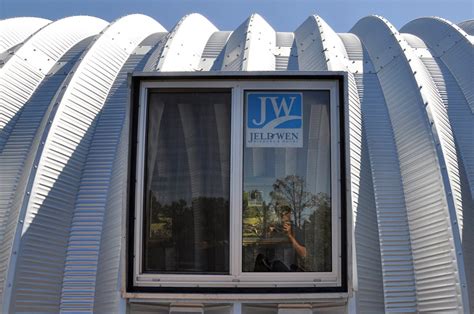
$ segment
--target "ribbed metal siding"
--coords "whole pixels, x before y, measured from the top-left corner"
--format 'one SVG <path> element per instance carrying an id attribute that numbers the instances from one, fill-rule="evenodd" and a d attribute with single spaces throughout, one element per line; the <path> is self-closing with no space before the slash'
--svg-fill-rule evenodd
<path id="1" fill-rule="evenodd" d="M 120 134 L 120 139 L 114 155 L 111 176 L 108 185 L 108 191 L 98 260 L 96 285 L 94 303 L 94 312 L 100 313 L 111 312 L 119 312 L 124 301 L 120 298 L 121 280 L 121 272 L 120 264 L 122 237 L 122 214 L 125 208 L 126 200 L 127 179 L 128 155 L 129 139 L 128 129 L 129 118 L 127 102 L 129 95 L 125 95 L 126 99 L 117 100 L 114 106 L 118 110 L 123 111 L 123 115 L 112 115 L 109 120 L 120 123 L 121 127 L 117 134 Z M 147 46 L 152 47 L 162 38 L 163 33 L 156 35 L 152 35 L 142 42 L 141 46 Z M 143 69 L 145 60 L 150 57 L 151 51 L 145 56 L 140 55 L 137 48 L 135 52 L 138 56 L 132 56 L 130 59 L 141 58 L 140 63 L 134 68 L 138 71 Z"/>
<path id="2" fill-rule="evenodd" d="M 385 102 L 376 75 L 366 73 L 362 75 L 356 75 L 362 104 L 364 127 L 369 149 L 377 213 L 377 220 L 380 242 L 380 253 L 382 257 L 384 289 L 385 311 L 390 312 L 414 312 L 416 308 L 416 295 L 415 282 L 411 250 L 411 245 L 401 178 L 394 138 Z"/>
<path id="3" fill-rule="evenodd" d="M 362 45 L 359 39 L 356 35 L 349 33 L 339 33 L 338 35 L 341 39 L 343 43 L 345 49 L 350 63 L 354 63 L 357 61 L 362 61 L 364 60 L 365 56 L 364 50 L 362 49 Z M 370 62 L 369 61 L 368 59 L 366 63 Z"/>
<path id="4" fill-rule="evenodd" d="M 59 61 L 57 66 L 46 77 L 31 98 L 25 105 L 9 137 L 3 150 L 0 154 L 0 172 L 2 191 L 0 195 L 0 210 L 3 214 L 0 232 L 0 272 L 2 276 L 0 287 L 3 291 L 4 278 L 11 251 L 13 239 L 16 231 L 19 212 L 28 182 L 36 152 L 40 144 L 41 134 L 47 122 L 44 117 L 49 115 L 54 106 L 53 98 L 79 56 L 90 42 L 90 38 L 82 41 L 68 51 Z"/>
<path id="5" fill-rule="evenodd" d="M 151 58 L 146 67 L 146 71 L 197 71 L 202 52 L 211 35 L 218 30 L 212 23 L 200 14 L 190 14 L 181 19 L 174 28 L 167 36 L 166 41 L 162 50 L 158 51 L 160 58 Z"/>
<path id="6" fill-rule="evenodd" d="M 79 41 L 85 38 L 98 33 L 106 25 L 105 21 L 96 18 L 88 17 L 69 17 L 50 24 L 38 32 L 18 49 L 8 61 L 0 70 L 0 152 L 16 120 L 18 112 L 36 89 L 45 76 L 64 53 Z M 78 23 L 83 25 L 79 28 L 75 27 Z"/>
<path id="7" fill-rule="evenodd" d="M 460 186 L 458 158 L 454 143 L 454 139 L 446 110 L 440 95 L 429 73 L 426 68 L 420 60 L 430 60 L 433 58 L 430 54 L 422 53 L 418 56 L 416 55 L 417 51 L 413 49 L 407 49 L 407 57 L 413 60 L 410 64 L 424 101 L 428 117 L 432 125 L 432 131 L 434 142 L 437 143 L 437 158 L 441 168 L 441 174 L 443 181 L 442 186 L 444 187 L 448 209 L 449 221 L 452 232 L 454 249 L 456 258 L 461 296 L 464 300 L 463 303 L 467 310 L 469 307 L 469 299 L 466 287 L 466 278 L 464 262 L 464 258 L 458 253 L 462 253 L 463 215 L 463 205 L 461 197 L 461 190 Z M 417 47 L 423 47 L 423 43 L 420 39 L 413 35 L 409 35 L 403 34 L 402 38 L 409 40 L 409 44 L 414 42 Z"/>
<path id="8" fill-rule="evenodd" d="M 160 35 L 162 35 L 160 39 L 156 45 L 152 48 L 152 52 L 150 57 L 147 62 L 143 70 L 146 72 L 151 72 L 155 71 L 156 68 L 161 57 L 166 44 L 171 34 L 165 31 Z"/>
<path id="9" fill-rule="evenodd" d="M 459 27 L 446 20 L 439 18 L 420 18 L 409 23 L 402 28 L 402 32 L 407 32 L 415 35 L 421 38 L 434 53 L 435 57 L 440 57 L 455 77 L 469 104 L 472 113 L 474 114 L 474 85 L 474 77 L 472 74 L 474 71 L 474 41 Z"/>
<path id="10" fill-rule="evenodd" d="M 117 150 L 124 124 L 126 106 L 128 99 L 127 74 L 142 69 L 145 61 L 143 52 L 139 54 L 133 53 L 121 69 L 110 90 L 103 108 L 99 114 L 83 170 L 75 205 L 68 245 L 63 283 L 63 289 L 61 299 L 61 312 L 88 311 L 93 311 L 100 250 L 111 250 L 100 245 L 105 222 L 104 218 L 107 201 L 119 205 L 109 209 L 114 211 L 109 214 L 110 224 L 114 221 L 113 215 L 117 216 L 119 220 L 115 227 L 120 227 L 122 208 L 121 198 L 113 200 L 119 195 L 109 196 L 109 190 L 114 183 L 119 187 L 118 192 L 122 192 L 120 177 L 113 178 L 113 167 L 115 158 L 123 159 L 124 152 L 117 154 Z M 107 264 L 115 261 L 111 258 L 106 261 L 102 260 L 104 271 L 108 270 Z M 118 271 L 109 278 L 119 278 Z M 120 243 L 120 235 L 114 240 Z M 119 256 L 120 251 L 115 252 L 115 256 Z M 115 299 L 108 296 L 110 301 Z M 119 303 L 116 298 L 114 304 Z M 155 36 L 156 41 L 160 36 Z M 142 51 L 143 47 L 137 49 Z"/>
<path id="11" fill-rule="evenodd" d="M 440 148 L 438 151 L 438 159 L 442 168 L 447 167 L 447 177 L 444 183 L 445 187 L 453 195 L 454 199 L 453 205 L 455 210 L 452 214 L 452 218 L 457 220 L 460 229 L 462 232 L 463 220 L 463 215 L 460 190 L 458 163 L 458 157 L 456 151 L 451 127 L 446 109 L 440 94 L 422 60 L 432 60 L 432 56 L 428 54 L 424 54 L 418 55 L 416 49 L 408 49 L 407 57 L 412 59 L 411 66 L 420 89 L 420 93 L 425 103 L 428 117 L 433 125 L 432 130 L 433 136 L 440 144 Z M 415 36 L 402 33 L 402 37 L 409 44 L 419 41 L 415 45 L 422 47 L 423 42 Z"/>
<path id="12" fill-rule="evenodd" d="M 315 38 L 323 48 L 320 56 L 326 59 L 328 70 L 333 71 L 348 71 L 348 117 L 351 196 L 354 224 L 355 254 L 357 267 L 354 272 L 357 277 L 358 289 L 356 293 L 358 311 L 365 313 L 370 312 L 374 313 L 382 311 L 384 304 L 382 266 L 380 250 L 379 232 L 376 214 L 376 208 L 372 178 L 370 169 L 370 158 L 362 122 L 360 94 L 356 82 L 355 75 L 349 69 L 350 61 L 343 42 L 340 38 L 322 18 L 316 15 L 313 21 L 315 28 Z"/>
<path id="13" fill-rule="evenodd" d="M 99 115 L 95 124 L 93 134 L 81 175 L 77 196 L 75 201 L 74 210 L 67 249 L 63 282 L 63 289 L 61 297 L 61 311 L 66 312 L 84 310 L 92 311 L 100 239 L 103 223 L 103 212 L 106 200 L 111 168 L 109 159 L 113 159 L 121 125 L 114 125 L 106 120 L 111 115 L 124 115 L 118 110 L 113 108 L 113 104 L 108 104 L 119 98 L 125 98 L 123 89 L 120 85 L 126 85 L 126 78 L 122 72 L 116 79 L 114 84 L 110 90 L 108 100 Z M 124 66 L 121 71 L 134 71 L 133 61 Z"/>
<path id="14" fill-rule="evenodd" d="M 383 289 L 386 312 L 414 312 L 416 308 L 416 294 L 414 273 L 411 252 L 411 248 L 402 182 L 392 128 L 381 88 L 376 74 L 370 73 L 373 69 L 372 63 L 358 38 L 352 34 L 340 35 L 352 63 L 358 62 L 364 65 L 354 76 L 357 83 L 358 91 L 362 107 L 362 117 L 370 160 L 375 199 L 380 246 L 384 287 Z"/>
<path id="15" fill-rule="evenodd" d="M 452 238 L 447 205 L 441 184 L 440 171 L 435 155 L 434 145 L 426 127 L 426 121 L 417 108 L 410 105 L 418 96 L 411 91 L 409 85 L 401 83 L 401 76 L 405 75 L 402 70 L 405 64 L 399 62 L 393 62 L 380 72 L 379 76 L 387 101 L 400 158 L 401 171 L 403 179 L 412 241 L 413 255 L 417 285 L 418 311 L 459 310 L 461 305 L 460 298 L 459 279 L 455 275 L 457 271 L 456 260 Z M 389 72 L 398 79 L 391 79 Z"/>
<path id="16" fill-rule="evenodd" d="M 469 104 L 472 114 L 474 114 L 474 88 L 471 87 L 474 85 L 474 77 L 472 74 L 474 71 L 474 48 L 473 44 L 466 41 L 457 43 L 457 45 L 447 51 L 445 55 L 440 57 L 450 70 L 456 79 L 466 98 Z"/>
<path id="17" fill-rule="evenodd" d="M 450 221 L 450 215 L 434 141 L 430 131 L 427 117 L 423 111 L 419 91 L 407 61 L 404 55 L 397 56 L 397 51 L 385 52 L 386 47 L 394 47 L 399 36 L 391 33 L 392 26 L 384 19 L 377 17 L 369 17 L 358 22 L 353 29 L 367 48 L 370 56 L 378 71 L 378 75 L 385 97 L 395 136 L 406 200 L 412 245 L 417 291 L 418 311 L 462 311 L 461 289 L 458 275 L 458 266 Z M 395 52 L 395 59 L 391 56 Z"/>
<path id="18" fill-rule="evenodd" d="M 0 117 L 6 124 L 0 132 L 0 152 L 3 150 L 21 114 L 21 109 L 37 88 L 47 73 L 59 66 L 55 63 L 73 46 L 86 37 L 96 34 L 106 25 L 105 21 L 90 17 L 73 17 L 60 20 L 49 25 L 38 32 L 19 48 L 0 71 L 0 109 L 1 113 Z M 7 184 L 6 188 L 6 194 L 2 194 L 8 201 L 2 209 L 4 218 L 15 222 L 14 224 L 8 223 L 7 235 L 4 240 L 0 254 L 0 278 L 3 290 L 8 274 L 6 272 L 11 255 L 11 249 L 13 238 L 16 233 L 18 212 L 23 201 L 23 192 L 29 178 L 28 169 L 24 168 L 25 173 L 23 177 L 17 179 L 21 187 L 19 193 L 15 193 L 16 185 Z M 87 22 L 88 26 L 78 30 L 72 28 L 75 23 Z M 15 174 L 15 168 L 11 167 L 7 170 L 15 177 L 21 173 Z M 30 163 L 34 158 L 36 150 L 32 149 L 31 155 Z M 44 42 L 51 42 L 51 47 L 44 46 Z M 12 194 L 17 197 L 10 203 Z M 28 152 L 23 152 L 23 161 Z M 30 108 L 41 110 L 41 106 Z M 27 124 L 27 128 L 33 126 Z M 28 117 L 27 113 L 24 118 Z"/>
<path id="19" fill-rule="evenodd" d="M 56 311 L 59 307 L 63 277 L 69 271 L 64 269 L 68 235 L 70 231 L 74 205 L 84 163 L 96 121 L 96 115 L 100 111 L 118 72 L 128 56 L 140 41 L 153 30 L 159 31 L 163 29 L 155 21 L 143 16 L 132 15 L 121 19 L 111 25 L 91 48 L 78 67 L 59 105 L 58 111 L 52 124 L 38 168 L 25 219 L 14 283 L 11 310 L 16 311 Z"/>
<path id="20" fill-rule="evenodd" d="M 200 62 L 198 67 L 199 71 L 213 71 L 218 70 L 221 68 L 224 56 L 224 52 L 223 50 L 228 39 L 233 32 L 223 32 L 219 31 L 212 34 L 207 43 L 202 53 Z"/>
<path id="21" fill-rule="evenodd" d="M 357 311 L 360 313 L 380 313 L 384 312 L 384 292 L 382 268 L 380 249 L 380 243 L 378 233 L 374 194 L 370 170 L 369 155 L 366 140 L 362 146 L 360 170 L 359 174 L 360 180 L 356 185 L 360 192 L 357 199 L 353 202 L 354 220 L 354 236 L 357 271 L 358 289 L 356 292 L 357 302 Z"/>
<path id="22" fill-rule="evenodd" d="M 269 70 L 275 70 L 275 60 L 274 53 L 276 41 L 276 32 L 259 14 L 253 14 L 249 20 L 246 37 L 248 41 L 244 44 L 246 49 L 241 56 L 243 65 L 242 66 L 242 70 L 250 71 Z"/>
<path id="23" fill-rule="evenodd" d="M 455 25 L 438 18 L 417 20 L 402 28 L 418 37 L 398 34 L 394 27 L 379 17 L 368 18 L 379 22 L 371 24 L 364 20 L 357 26 L 359 35 L 367 45 L 374 64 L 364 55 L 357 37 L 352 34 L 336 34 L 319 16 L 312 16 L 301 25 L 295 33 L 277 33 L 261 16 L 254 14 L 233 32 L 219 32 L 201 15 L 192 15 L 184 17 L 168 36 L 155 45 L 146 70 L 311 70 L 348 70 L 351 180 L 358 282 L 358 311 L 412 311 L 416 304 L 418 311 L 446 310 L 455 311 L 468 302 L 460 299 L 463 273 L 472 274 L 471 226 L 473 218 L 471 155 L 469 116 L 472 90 L 472 39 Z M 124 301 L 119 295 L 120 216 L 117 212 L 123 205 L 127 137 L 117 123 L 123 120 L 124 94 L 120 92 L 120 77 L 109 91 L 114 75 L 132 50 L 109 57 L 106 50 L 97 49 L 89 53 L 91 71 L 80 74 L 84 81 L 56 80 L 50 77 L 51 95 L 58 84 L 70 84 L 54 96 L 61 104 L 56 118 L 53 99 L 44 119 L 46 150 L 42 151 L 41 138 L 33 139 L 35 145 L 24 162 L 27 175 L 16 178 L 19 191 L 26 191 L 34 184 L 34 203 L 30 205 L 18 263 L 13 254 L 9 275 L 18 267 L 20 282 L 15 287 L 14 302 L 19 301 L 17 310 L 34 311 L 49 310 L 78 311 L 118 312 Z M 36 57 L 32 50 L 25 69 L 16 67 L 7 80 L 23 80 L 22 88 L 6 94 L 13 102 L 20 100 L 18 106 L 9 108 L 18 113 L 18 121 L 14 114 L 7 132 L 2 133 L 5 150 L 25 157 L 29 148 L 15 145 L 35 132 L 19 126 L 23 115 L 19 109 L 29 97 L 24 89 L 46 88 L 40 82 L 46 60 Z M 29 39 L 23 46 L 14 47 L 14 54 L 0 56 L 6 61 L 0 72 L 17 57 L 17 53 L 48 26 Z M 5 214 L 7 235 L 4 239 L 13 239 L 17 220 Z M 45 45 L 36 47 L 53 55 L 57 47 L 46 37 Z M 11 253 L 7 247 L 0 248 L 0 265 L 7 262 Z M 12 208 L 19 208 L 25 204 L 22 195 L 14 197 Z M 124 37 L 109 30 L 114 43 Z M 417 281 L 417 301 L 414 297 L 414 276 Z M 14 169 L 6 168 L 11 179 L 15 177 Z M 32 166 L 40 161 L 39 174 Z M 138 47 L 136 51 L 148 51 L 149 47 Z M 27 77 L 27 70 L 39 78 Z M 13 162 L 13 155 L 7 155 L 8 163 Z M 134 27 L 140 23 L 138 19 L 130 23 Z M 51 132 L 47 116 L 53 120 Z M 77 94 L 63 94 L 74 89 Z M 104 98 L 107 105 L 100 111 Z M 76 22 L 70 29 L 80 28 Z M 1 187 L 11 187 L 10 181 Z M 67 264 L 64 277 L 64 258 Z M 76 103 L 68 102 L 75 96 Z M 460 235 L 463 240 L 460 251 Z"/>
<path id="24" fill-rule="evenodd" d="M 250 17 L 236 29 L 232 33 L 228 39 L 226 44 L 224 47 L 224 53 L 223 57 L 222 66 L 219 70 L 224 71 L 237 71 L 242 70 L 243 66 L 244 52 L 246 51 L 247 29 L 249 27 Z"/>
<path id="25" fill-rule="evenodd" d="M 464 213 L 460 182 L 460 171 L 461 165 L 455 145 L 450 123 L 445 105 L 450 105 L 441 96 L 430 72 L 426 69 L 425 65 L 419 62 L 411 63 L 415 73 L 420 75 L 415 75 L 425 102 L 427 113 L 432 125 L 433 136 L 436 143 L 438 143 L 437 148 L 438 160 L 441 167 L 441 173 L 444 181 L 443 185 L 446 191 L 450 219 L 456 255 L 459 256 L 456 260 L 458 265 L 461 293 L 466 309 L 469 308 L 469 298 L 466 283 L 465 259 L 462 255 L 462 248 L 464 221 Z M 433 64 L 434 58 L 430 52 L 426 53 L 426 47 L 421 39 L 413 35 L 404 34 L 403 37 L 411 45 L 415 45 L 418 49 L 410 49 L 410 56 L 417 61 L 422 59 L 427 65 Z M 444 26 L 446 22 L 435 20 L 439 26 Z M 452 49 L 460 48 L 455 42 Z M 444 27 L 445 31 L 454 31 L 450 28 Z M 418 52 L 419 59 L 415 56 Z M 447 38 L 451 38 L 449 34 Z"/>
<path id="26" fill-rule="evenodd" d="M 6 141 L 11 131 L 16 120 L 15 116 L 19 110 L 32 94 L 34 90 L 40 83 L 44 76 L 35 69 L 34 70 L 30 64 L 24 64 L 23 60 L 19 60 L 13 57 L 8 62 L 0 71 L 0 151 L 2 151 Z"/>
<path id="27" fill-rule="evenodd" d="M 472 36 L 474 36 L 474 20 L 467 20 L 458 24 L 458 26 L 462 29 L 468 34 Z"/>
<path id="28" fill-rule="evenodd" d="M 4 52 L 23 42 L 34 33 L 51 22 L 50 20 L 45 19 L 41 18 L 29 17 L 20 17 L 16 18 L 6 19 L 0 21 L 0 55 Z"/>
<path id="29" fill-rule="evenodd" d="M 456 142 L 456 148 L 458 155 L 462 160 L 459 160 L 459 171 L 461 176 L 460 189 L 458 192 L 456 201 L 462 203 L 462 209 L 463 225 L 460 231 L 462 242 L 465 271 L 469 287 L 473 287 L 474 282 L 474 200 L 469 188 L 473 184 L 474 176 L 473 170 L 474 158 L 474 140 L 474 115 L 471 114 L 465 98 L 456 81 L 447 68 L 438 58 L 422 58 L 422 61 L 429 71 L 434 81 L 446 107 L 448 112 L 450 123 L 452 127 Z M 474 288 L 469 290 L 469 299 L 474 301 Z M 470 302 L 470 310 L 474 312 L 474 302 Z"/>
<path id="30" fill-rule="evenodd" d="M 354 272 L 358 282 L 357 301 L 357 307 L 359 311 L 376 313 L 383 310 L 384 300 L 382 285 L 382 271 L 380 255 L 380 246 L 378 234 L 378 226 L 375 211 L 375 203 L 367 144 L 363 139 L 363 132 L 361 120 L 361 105 L 354 75 L 350 72 L 348 73 L 349 125 L 351 194 L 354 222 L 355 250 L 357 268 Z M 301 70 L 326 70 L 342 71 L 347 70 L 349 61 L 345 48 L 341 40 L 333 30 L 319 16 L 314 16 L 307 19 L 298 29 L 295 35 L 298 49 L 298 58 L 306 61 L 299 61 Z"/>
<path id="31" fill-rule="evenodd" d="M 456 81 L 466 100 L 469 109 L 470 106 L 471 113 L 465 111 L 465 118 L 474 121 L 474 108 L 472 103 L 468 98 L 473 96 L 474 76 L 474 46 L 466 37 L 466 34 L 460 31 L 458 27 L 451 24 L 446 21 L 435 18 L 423 18 L 411 22 L 404 26 L 403 30 L 420 37 L 429 49 L 429 54 L 438 59 L 444 64 Z M 474 155 L 461 153 L 462 158 L 469 158 L 464 162 L 467 169 L 471 195 L 474 195 L 474 174 L 472 168 L 470 159 L 474 157 L 469 157 Z M 457 128 L 458 132 L 467 132 L 472 131 L 472 126 L 461 129 Z M 442 35 L 430 33 L 434 26 Z M 463 150 L 470 150 L 473 145 L 463 145 Z"/>
<path id="32" fill-rule="evenodd" d="M 328 70 L 328 67 L 324 50 L 320 36 L 319 30 L 316 21 L 316 17 L 311 16 L 300 26 L 299 26 L 295 32 L 295 39 L 298 55 L 299 70 Z"/>
<path id="33" fill-rule="evenodd" d="M 456 166 L 462 179 L 459 187 L 453 190 L 453 194 L 457 203 L 462 203 L 462 212 L 458 215 L 464 220 L 459 231 L 462 242 L 462 249 L 463 253 L 459 252 L 459 256 L 463 256 L 464 265 L 469 295 L 471 311 L 474 310 L 473 297 L 474 276 L 472 234 L 474 204 L 472 195 L 474 178 L 473 170 L 474 148 L 472 144 L 474 140 L 474 114 L 470 109 L 461 86 L 459 71 L 469 72 L 469 67 L 474 67 L 473 47 L 467 35 L 456 26 L 445 20 L 437 18 L 422 18 L 409 23 L 402 29 L 423 38 L 426 52 L 420 51 L 421 58 L 427 68 L 439 91 L 442 98 L 449 117 L 449 122 L 453 130 L 458 158 Z M 418 37 L 406 35 L 412 45 L 416 40 L 421 41 Z M 461 58 L 467 54 L 471 56 L 466 59 L 447 58 L 450 54 Z M 465 69 L 460 69 L 459 64 L 463 64 L 467 62 Z M 470 81 L 473 86 L 471 70 Z M 466 283 L 462 282 L 462 286 L 466 286 Z M 457 78 L 454 76 L 458 73 Z"/>
<path id="34" fill-rule="evenodd" d="M 294 62 L 290 63 L 290 59 L 292 62 L 295 58 L 296 48 L 294 38 L 294 33 L 278 32 L 276 34 L 276 45 L 274 53 L 275 55 L 275 70 L 288 70 L 292 69 L 292 66 Z"/>
<path id="35" fill-rule="evenodd" d="M 116 313 L 121 311 L 120 305 L 126 301 L 121 298 L 120 293 L 122 285 L 121 261 L 120 261 L 122 250 L 121 246 L 122 242 L 122 212 L 126 205 L 126 190 L 127 185 L 125 181 L 127 179 L 128 133 L 128 116 L 125 116 L 119 145 L 117 149 L 110 179 L 109 188 L 107 198 L 99 252 L 98 260 L 93 313 Z"/>
<path id="36" fill-rule="evenodd" d="M 275 70 L 275 57 L 273 53 L 275 46 L 276 34 L 272 27 L 258 14 L 253 14 L 232 33 L 225 47 L 224 58 L 221 71 L 256 71 Z"/>

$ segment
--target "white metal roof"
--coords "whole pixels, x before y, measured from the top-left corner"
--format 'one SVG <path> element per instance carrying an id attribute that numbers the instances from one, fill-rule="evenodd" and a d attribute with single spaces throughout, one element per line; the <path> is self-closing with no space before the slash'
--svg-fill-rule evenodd
<path id="1" fill-rule="evenodd" d="M 253 14 L 235 30 L 220 31 L 200 13 L 184 16 L 169 33 L 159 23 L 144 15 L 129 15 L 110 24 L 97 18 L 82 16 L 66 18 L 55 22 L 34 18 L 17 18 L 0 21 L 0 298 L 4 311 L 21 312 L 118 312 L 123 301 L 120 296 L 121 214 L 124 202 L 128 142 L 127 91 L 127 73 L 138 71 L 347 71 L 349 82 L 349 119 L 351 175 L 355 246 L 356 309 L 361 313 L 432 311 L 465 312 L 474 311 L 474 273 L 474 74 L 473 19 L 457 25 L 438 17 L 416 19 L 398 30 L 383 17 L 371 16 L 362 19 L 347 33 L 337 34 L 320 16 L 310 16 L 293 32 L 278 32 L 258 14 Z"/>

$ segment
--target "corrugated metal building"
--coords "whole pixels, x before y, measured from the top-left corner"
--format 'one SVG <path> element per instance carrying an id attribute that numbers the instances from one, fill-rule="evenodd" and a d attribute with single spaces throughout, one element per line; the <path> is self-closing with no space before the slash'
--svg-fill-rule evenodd
<path id="1" fill-rule="evenodd" d="M 254 14 L 233 31 L 221 31 L 199 13 L 184 16 L 169 33 L 156 21 L 144 15 L 129 15 L 110 23 L 94 17 L 76 16 L 53 21 L 37 18 L 13 18 L 0 21 L 0 302 L 4 312 L 87 312 L 178 313 L 193 311 L 203 313 L 309 313 L 453 312 L 468 313 L 474 308 L 474 19 L 457 25 L 438 17 L 416 19 L 398 30 L 383 17 L 371 16 L 362 19 L 347 33 L 335 33 L 320 16 L 311 16 L 293 32 L 277 32 L 261 16 Z M 350 292 L 339 299 L 314 299 L 297 294 L 263 301 L 252 297 L 231 298 L 216 294 L 193 300 L 180 294 L 164 299 L 126 294 L 124 253 L 129 152 L 130 72 L 181 72 L 185 71 L 216 73 L 246 71 L 346 72 L 348 120 L 350 197 L 352 217 L 352 264 Z"/>

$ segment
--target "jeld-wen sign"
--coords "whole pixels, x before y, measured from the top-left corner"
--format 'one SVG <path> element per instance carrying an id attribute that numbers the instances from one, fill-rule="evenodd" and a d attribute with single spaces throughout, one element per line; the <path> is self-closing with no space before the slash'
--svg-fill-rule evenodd
<path id="1" fill-rule="evenodd" d="M 277 147 L 281 148 L 292 147 L 303 147 L 303 100 L 302 93 L 288 92 L 247 92 L 246 125 L 246 147 Z"/>

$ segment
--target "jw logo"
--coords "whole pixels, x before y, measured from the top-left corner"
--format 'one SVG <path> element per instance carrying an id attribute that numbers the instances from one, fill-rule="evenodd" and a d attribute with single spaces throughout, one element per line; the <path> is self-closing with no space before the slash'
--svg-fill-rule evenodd
<path id="1" fill-rule="evenodd" d="M 247 147 L 302 147 L 303 143 L 302 131 L 303 121 L 303 104 L 302 93 L 288 92 L 276 92 L 272 93 L 266 92 L 252 92 L 247 94 L 247 128 L 246 137 Z"/>
<path id="2" fill-rule="evenodd" d="M 247 124 L 249 128 L 266 129 L 280 129 L 301 128 L 302 124 L 302 97 L 301 93 L 248 93 L 248 117 Z"/>

